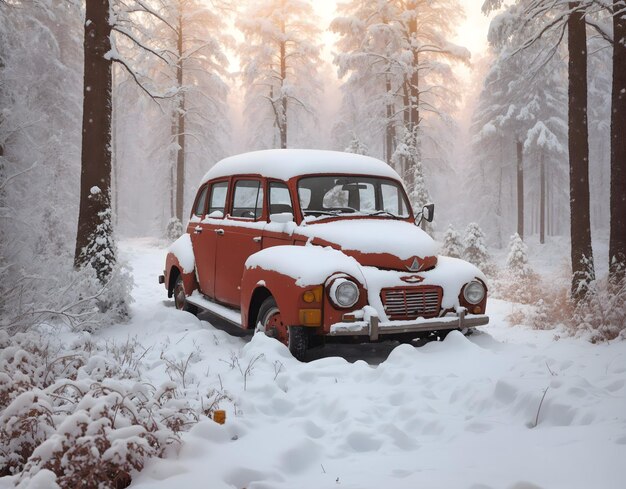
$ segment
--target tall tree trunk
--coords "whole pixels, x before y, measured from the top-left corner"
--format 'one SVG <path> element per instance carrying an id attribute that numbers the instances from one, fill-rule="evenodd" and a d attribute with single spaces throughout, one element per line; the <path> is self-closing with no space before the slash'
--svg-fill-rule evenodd
<path id="1" fill-rule="evenodd" d="M 611 173 L 610 196 L 610 232 L 609 255 L 609 273 L 611 282 L 615 284 L 624 279 L 626 264 L 626 0 L 614 0 L 613 32 L 614 36 L 613 51 L 612 99 L 611 120 Z"/>
<path id="2" fill-rule="evenodd" d="M 74 262 L 77 269 L 89 264 L 94 267 L 101 281 L 106 282 L 110 275 L 115 259 L 112 240 L 110 204 L 111 176 L 111 127 L 112 97 L 111 60 L 104 57 L 111 49 L 110 37 L 111 27 L 109 23 L 109 0 L 87 0 L 84 34 L 84 77 L 81 168 L 80 201 Z"/>
<path id="3" fill-rule="evenodd" d="M 392 165 L 392 157 L 394 152 L 395 130 L 393 119 L 394 111 L 394 105 L 392 102 L 388 102 L 386 106 L 386 117 L 385 140 L 386 160 L 387 164 Z M 391 82 L 388 76 L 386 76 L 385 84 L 388 100 L 391 100 Z"/>
<path id="4" fill-rule="evenodd" d="M 286 42 L 281 42 L 280 49 L 280 70 L 281 92 L 281 107 L 282 113 L 281 115 L 282 119 L 279 125 L 280 130 L 281 148 L 286 150 L 287 146 L 287 134 L 288 129 L 287 118 L 287 110 L 288 108 L 287 99 L 282 88 L 285 82 L 287 76 L 286 67 Z M 283 34 L 285 30 L 284 23 L 282 23 L 281 27 Z"/>
<path id="5" fill-rule="evenodd" d="M 543 245 L 546 241 L 546 156 L 542 149 L 539 158 L 539 180 L 540 178 L 539 187 L 539 242 Z"/>
<path id="6" fill-rule="evenodd" d="M 177 86 L 179 90 L 177 109 L 177 134 L 178 140 L 176 172 L 176 216 L 182 223 L 184 204 L 185 156 L 185 94 L 183 88 L 184 75 L 183 64 L 183 31 L 182 14 L 179 13 L 177 37 L 177 48 L 178 60 L 176 69 L 177 79 Z"/>
<path id="7" fill-rule="evenodd" d="M 576 301 L 584 299 L 588 290 L 588 282 L 595 279 L 591 238 L 590 219 L 588 127 L 587 114 L 587 45 L 584 12 L 576 11 L 571 14 L 568 20 L 568 44 L 569 58 L 568 67 L 569 71 L 568 104 L 569 108 L 568 119 L 569 126 L 568 133 L 570 171 L 571 259 L 573 275 L 571 288 L 572 298 Z M 579 7 L 579 2 L 569 2 L 570 10 Z"/>
<path id="8" fill-rule="evenodd" d="M 524 235 L 524 187 L 523 164 L 523 146 L 522 142 L 518 140 L 516 143 L 517 157 L 517 233 L 523 241 Z"/>

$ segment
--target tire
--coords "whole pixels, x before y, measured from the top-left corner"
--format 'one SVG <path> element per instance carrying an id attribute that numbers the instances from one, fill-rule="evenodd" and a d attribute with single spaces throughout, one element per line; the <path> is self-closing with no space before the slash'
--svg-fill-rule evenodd
<path id="1" fill-rule="evenodd" d="M 177 278 L 173 289 L 173 293 L 174 301 L 176 309 L 188 312 L 192 314 L 196 315 L 198 311 L 197 307 L 186 300 L 186 294 L 184 289 L 184 285 L 182 275 L 179 274 Z"/>
<path id="2" fill-rule="evenodd" d="M 299 361 L 303 361 L 309 344 L 309 333 L 308 328 L 301 326 L 290 326 L 283 324 L 280 311 L 274 298 L 271 296 L 264 300 L 259 309 L 257 317 L 255 333 L 263 333 L 274 338 L 287 346 L 291 354 Z"/>

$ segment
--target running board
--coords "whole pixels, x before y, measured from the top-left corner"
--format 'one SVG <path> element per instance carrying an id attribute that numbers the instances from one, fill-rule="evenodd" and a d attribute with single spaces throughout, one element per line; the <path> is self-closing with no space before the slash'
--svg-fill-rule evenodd
<path id="1" fill-rule="evenodd" d="M 194 291 L 191 296 L 186 297 L 186 301 L 194 305 L 203 310 L 205 310 L 223 320 L 242 329 L 241 320 L 241 315 L 240 311 L 228 307 L 214 302 L 206 298 L 197 291 Z"/>

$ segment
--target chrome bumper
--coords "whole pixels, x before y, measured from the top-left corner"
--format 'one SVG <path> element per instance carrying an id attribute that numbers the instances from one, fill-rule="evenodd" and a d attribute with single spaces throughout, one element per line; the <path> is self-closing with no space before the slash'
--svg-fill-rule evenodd
<path id="1" fill-rule="evenodd" d="M 368 321 L 342 322 L 331 325 L 329 336 L 369 336 L 371 341 L 377 341 L 381 335 L 409 333 L 471 328 L 488 324 L 490 318 L 486 315 L 473 315 L 467 316 L 464 310 L 459 312 L 458 314 L 442 317 L 427 319 L 418 319 L 411 321 L 395 321 L 381 322 L 378 317 L 372 316 Z"/>

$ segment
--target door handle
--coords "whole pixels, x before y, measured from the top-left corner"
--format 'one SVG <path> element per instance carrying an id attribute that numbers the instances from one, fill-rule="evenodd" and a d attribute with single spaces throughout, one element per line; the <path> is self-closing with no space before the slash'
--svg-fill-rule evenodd
<path id="1" fill-rule="evenodd" d="M 257 243 L 261 242 L 262 238 L 263 237 L 258 236 L 257 237 L 253 237 L 252 240 Z"/>
<path id="2" fill-rule="evenodd" d="M 225 233 L 223 229 L 216 229 L 215 232 L 217 235 L 224 235 L 224 233 Z"/>
<path id="3" fill-rule="evenodd" d="M 202 233 L 203 229 L 201 226 L 196 226 L 194 229 L 194 234 L 198 234 Z"/>

